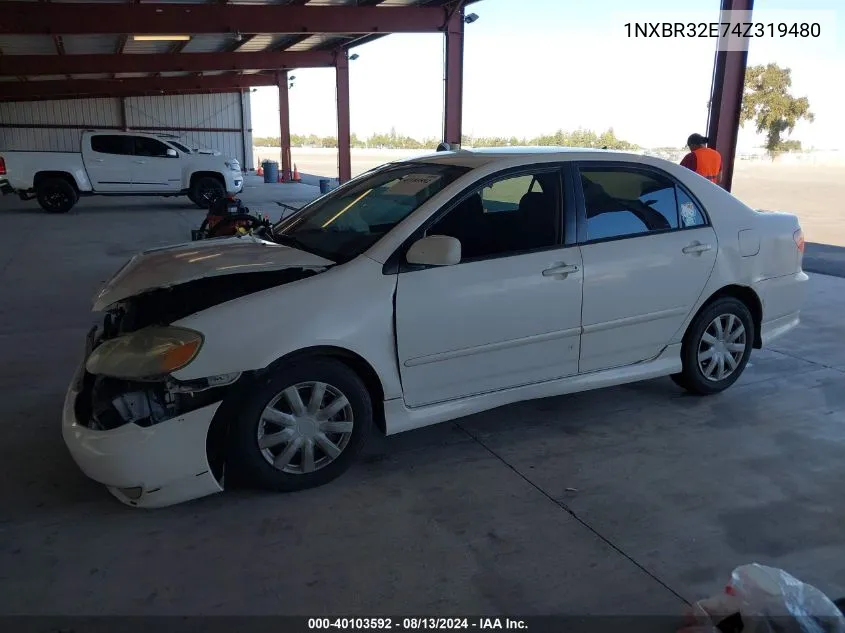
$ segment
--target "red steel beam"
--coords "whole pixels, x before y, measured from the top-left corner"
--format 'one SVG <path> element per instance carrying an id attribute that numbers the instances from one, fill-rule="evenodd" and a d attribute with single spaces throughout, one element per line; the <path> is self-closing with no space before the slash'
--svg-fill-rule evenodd
<path id="1" fill-rule="evenodd" d="M 464 29 L 464 12 L 462 8 L 452 14 L 448 22 L 445 36 L 444 111 L 443 141 L 452 145 L 460 145 L 462 134 L 462 112 Z"/>
<path id="2" fill-rule="evenodd" d="M 16 124 L 0 123 L 0 129 L 47 129 L 100 130 L 118 130 L 127 131 L 128 127 L 121 125 L 69 124 Z M 187 127 L 157 126 L 135 126 L 130 129 L 137 131 L 184 132 L 235 133 L 244 131 L 240 128 Z"/>
<path id="3" fill-rule="evenodd" d="M 278 5 L 143 3 L 139 4 L 95 3 L 51 3 L 49 9 L 39 3 L 14 1 L 2 2 L 3 19 L 0 23 L 0 33 L 13 34 L 170 34 L 188 32 L 196 34 L 219 33 L 418 33 L 442 31 L 447 15 L 442 7 L 414 6 L 390 7 L 366 6 L 302 6 Z"/>
<path id="4" fill-rule="evenodd" d="M 197 72 L 219 70 L 272 70 L 288 68 L 303 68 L 330 67 L 335 63 L 332 51 L 313 51 L 279 52 L 258 51 L 254 52 L 208 53 L 174 53 L 121 55 L 107 54 L 51 55 L 25 55 L 3 56 L 0 60 L 0 75 L 34 75 L 157 72 Z"/>
<path id="5" fill-rule="evenodd" d="M 746 50 L 719 50 L 716 55 L 714 70 L 708 126 L 709 146 L 717 150 L 722 155 L 722 179 L 721 186 L 727 190 L 731 190 L 743 94 L 748 52 L 746 46 Z M 721 11 L 747 11 L 747 15 L 742 21 L 750 21 L 754 0 L 722 0 Z M 732 21 L 737 21 L 735 16 Z"/>
<path id="6" fill-rule="evenodd" d="M 235 91 L 258 86 L 269 86 L 276 85 L 275 73 L 260 73 L 258 74 L 238 75 L 234 74 L 214 76 L 197 77 L 193 76 L 173 77 L 92 80 L 84 79 L 54 81 L 50 80 L 23 82 L 0 82 L 0 101 L 21 101 L 45 99 L 108 96 L 118 97 L 163 94 L 201 93 Z"/>
<path id="7" fill-rule="evenodd" d="M 283 181 L 288 183 L 291 179 L 291 144 L 290 121 L 289 94 L 289 80 L 287 71 L 282 71 L 277 74 L 277 80 L 279 95 L 280 144 L 281 146 L 281 166 L 282 170 L 281 175 Z"/>
<path id="8" fill-rule="evenodd" d="M 348 63 L 348 52 L 345 50 L 338 53 L 336 64 L 337 117 L 338 163 L 339 182 L 343 183 L 351 179 L 351 151 L 349 70 Z"/>

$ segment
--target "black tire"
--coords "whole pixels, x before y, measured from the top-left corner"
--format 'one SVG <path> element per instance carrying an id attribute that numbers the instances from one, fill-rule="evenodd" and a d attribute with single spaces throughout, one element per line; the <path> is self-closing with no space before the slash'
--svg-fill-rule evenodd
<path id="1" fill-rule="evenodd" d="M 36 187 L 36 196 L 40 206 L 46 211 L 52 213 L 66 213 L 71 210 L 78 200 L 79 195 L 75 188 L 65 179 L 52 177 L 54 178 L 45 178 L 39 181 Z"/>
<path id="2" fill-rule="evenodd" d="M 752 316 L 747 306 L 741 301 L 732 297 L 723 297 L 706 306 L 693 320 L 688 329 L 683 341 L 681 354 L 683 366 L 682 372 L 671 376 L 674 382 L 691 393 L 699 395 L 710 395 L 718 393 L 728 388 L 740 377 L 746 366 L 752 350 L 755 337 L 755 328 Z M 706 332 L 711 338 L 717 330 L 715 322 L 718 317 L 723 331 L 730 322 L 734 331 L 738 329 L 731 317 L 739 321 L 744 329 L 744 334 L 729 345 L 744 345 L 743 350 L 736 349 L 732 352 L 726 347 L 717 348 L 714 360 L 721 354 L 724 359 L 721 366 L 731 371 L 723 378 L 718 380 L 719 363 L 712 369 L 713 375 L 708 377 L 705 372 L 711 370 L 709 359 L 699 360 L 699 351 L 705 353 L 711 350 L 710 343 L 703 340 Z M 730 369 L 729 355 L 736 364 L 736 368 Z M 702 369 L 702 363 L 707 363 L 706 367 Z"/>
<path id="3" fill-rule="evenodd" d="M 345 364 L 334 359 L 314 357 L 292 362 L 272 371 L 258 381 L 245 395 L 237 408 L 238 414 L 231 422 L 227 452 L 227 465 L 235 484 L 283 492 L 297 491 L 323 485 L 335 479 L 350 467 L 364 446 L 373 426 L 373 408 L 370 396 L 361 378 Z M 328 419 L 333 420 L 341 415 L 345 418 L 338 423 L 344 423 L 351 409 L 353 427 L 344 444 L 339 438 L 343 434 L 325 432 L 330 439 L 343 444 L 341 453 L 312 472 L 284 472 L 270 463 L 269 459 L 276 458 L 291 447 L 292 442 L 284 442 L 270 448 L 259 447 L 259 429 L 263 426 L 269 436 L 284 429 L 284 425 L 264 426 L 262 419 L 265 409 L 278 396 L 290 387 L 309 382 L 324 383 L 347 398 L 348 407 Z M 304 448 L 294 449 L 288 467 L 305 471 Z M 329 456 L 318 443 L 313 443 L 314 464 L 319 464 L 316 455 Z M 308 406 L 310 389 L 300 386 L 299 393 L 304 405 Z M 287 400 L 276 408 L 285 410 Z M 326 393 L 332 398 L 337 397 L 327 388 Z"/>
<path id="4" fill-rule="evenodd" d="M 188 194 L 189 199 L 200 208 L 206 209 L 210 208 L 214 201 L 226 195 L 225 187 L 221 181 L 213 177 L 205 176 L 194 179 Z"/>

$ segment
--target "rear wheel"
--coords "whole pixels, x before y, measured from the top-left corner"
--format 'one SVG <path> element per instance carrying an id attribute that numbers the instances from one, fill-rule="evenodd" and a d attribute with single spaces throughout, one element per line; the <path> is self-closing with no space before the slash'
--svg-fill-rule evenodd
<path id="1" fill-rule="evenodd" d="M 724 297 L 715 301 L 698 314 L 690 325 L 682 346 L 683 371 L 672 376 L 676 384 L 695 394 L 708 395 L 720 392 L 732 385 L 744 371 L 751 353 L 755 336 L 753 318 L 746 305 L 734 297 Z"/>
<path id="2" fill-rule="evenodd" d="M 235 480 L 246 485 L 279 491 L 295 491 L 327 484 L 347 470 L 363 447 L 372 427 L 373 410 L 369 393 L 358 375 L 344 364 L 332 359 L 314 358 L 300 361 L 273 371 L 247 395 L 230 430 L 228 462 Z"/>
<path id="3" fill-rule="evenodd" d="M 60 178 L 44 178 L 37 183 L 36 190 L 36 196 L 40 206 L 46 211 L 53 213 L 66 213 L 75 205 L 78 200 L 79 196 L 76 190 L 67 180 Z"/>
<path id="4" fill-rule="evenodd" d="M 201 208 L 208 209 L 218 199 L 226 195 L 225 188 L 220 180 L 209 176 L 204 176 L 195 179 L 189 191 L 188 196 L 191 201 Z"/>

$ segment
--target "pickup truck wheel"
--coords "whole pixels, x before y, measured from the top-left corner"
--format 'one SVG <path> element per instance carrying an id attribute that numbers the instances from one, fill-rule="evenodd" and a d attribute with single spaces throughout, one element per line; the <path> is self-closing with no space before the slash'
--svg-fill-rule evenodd
<path id="1" fill-rule="evenodd" d="M 75 205 L 79 198 L 79 195 L 71 184 L 65 180 L 60 178 L 47 178 L 40 181 L 36 188 L 36 196 L 41 207 L 45 210 L 52 213 L 66 213 Z"/>
<path id="2" fill-rule="evenodd" d="M 188 195 L 189 199 L 201 208 L 208 209 L 214 201 L 224 196 L 226 192 L 222 183 L 218 180 L 212 177 L 202 177 L 196 179 L 191 187 Z"/>

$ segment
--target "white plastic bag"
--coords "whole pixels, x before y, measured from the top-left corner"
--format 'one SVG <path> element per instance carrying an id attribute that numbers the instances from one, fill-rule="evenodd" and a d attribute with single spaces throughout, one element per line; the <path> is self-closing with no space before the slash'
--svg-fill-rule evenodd
<path id="1" fill-rule="evenodd" d="M 754 563 L 736 568 L 724 593 L 695 603 L 688 614 L 692 626 L 682 629 L 682 633 L 718 633 L 728 631 L 741 631 L 745 633 L 845 633 L 845 617 L 836 605 L 818 589 L 800 581 L 782 570 Z"/>

